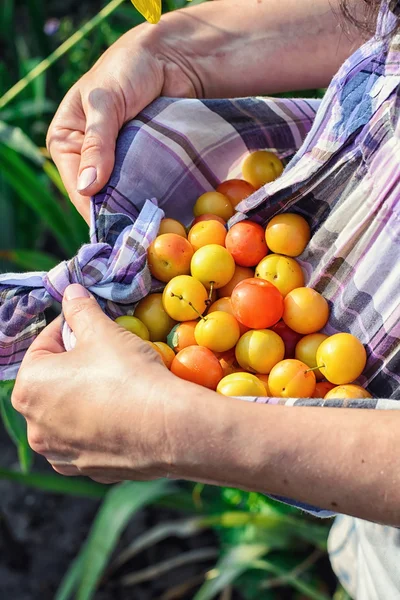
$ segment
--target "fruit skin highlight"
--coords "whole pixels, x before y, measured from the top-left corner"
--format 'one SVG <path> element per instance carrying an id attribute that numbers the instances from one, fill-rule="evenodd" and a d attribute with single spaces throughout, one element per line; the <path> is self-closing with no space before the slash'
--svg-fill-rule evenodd
<path id="1" fill-rule="evenodd" d="M 284 297 L 291 291 L 296 288 L 303 287 L 305 282 L 303 272 L 300 266 L 294 258 L 276 254 L 270 254 L 260 261 L 255 270 L 255 277 L 268 281 L 277 287 Z"/>
<path id="2" fill-rule="evenodd" d="M 240 335 L 240 330 L 239 325 L 235 317 L 227 312 L 221 311 L 213 311 L 197 323 L 194 333 L 197 344 L 210 349 L 215 352 L 224 352 L 234 347 L 239 339 Z"/>
<path id="3" fill-rule="evenodd" d="M 125 316 L 121 316 L 114 320 L 116 323 L 125 329 L 136 335 L 142 339 L 146 341 L 150 341 L 150 336 L 149 331 L 145 324 L 136 317 L 127 315 Z"/>
<path id="4" fill-rule="evenodd" d="M 259 224 L 249 221 L 242 221 L 232 226 L 226 235 L 225 245 L 227 249 L 233 257 L 236 264 L 243 267 L 252 267 L 258 264 L 268 253 L 268 248 L 265 239 L 265 233 L 263 228 Z"/>
<path id="5" fill-rule="evenodd" d="M 186 238 L 174 233 L 169 233 L 158 236 L 150 245 L 147 252 L 149 269 L 152 275 L 159 280 L 166 283 L 176 276 L 190 274 L 190 264 L 193 254 L 193 248 Z"/>
<path id="6" fill-rule="evenodd" d="M 235 352 L 237 361 L 242 368 L 247 371 L 263 374 L 268 374 L 275 365 L 283 360 L 285 350 L 283 342 L 279 335 L 272 331 L 267 329 L 261 330 L 251 330 L 244 334 L 239 340 L 236 346 Z"/>
<path id="7" fill-rule="evenodd" d="M 203 221 L 193 225 L 188 234 L 188 240 L 192 246 L 194 251 L 195 251 L 204 246 L 211 244 L 217 244 L 224 247 L 227 234 L 227 231 L 224 225 L 214 220 L 210 220 L 206 221 Z"/>
<path id="8" fill-rule="evenodd" d="M 209 244 L 198 249 L 193 255 L 190 266 L 192 276 L 198 280 L 209 290 L 212 284 L 215 290 L 227 284 L 233 277 L 235 269 L 235 265 L 234 260 L 226 248 L 216 244 Z"/>
<path id="9" fill-rule="evenodd" d="M 337 385 L 349 384 L 356 380 L 362 373 L 365 367 L 367 358 L 366 351 L 362 343 L 353 335 L 346 333 L 339 333 L 331 336 L 320 344 L 316 356 L 317 363 L 323 376 L 329 381 Z"/>
<path id="10" fill-rule="evenodd" d="M 176 323 L 166 312 L 163 306 L 162 297 L 162 293 L 153 293 L 143 298 L 136 307 L 134 315 L 142 321 L 147 327 L 151 341 L 158 341 L 165 342 L 168 334 Z"/>
<path id="11" fill-rule="evenodd" d="M 174 278 L 168 283 L 164 289 L 162 299 L 164 308 L 170 317 L 176 321 L 188 321 L 193 320 L 204 313 L 206 309 L 208 297 L 208 292 L 201 282 L 194 278 L 187 275 L 182 275 Z"/>
<path id="12" fill-rule="evenodd" d="M 272 284 L 266 281 L 255 278 L 242 280 L 234 289 L 231 296 L 232 307 L 234 316 L 243 324 L 252 329 L 267 329 L 273 326 L 281 319 L 283 312 L 283 297 L 277 288 Z"/>
<path id="13" fill-rule="evenodd" d="M 158 232 L 158 236 L 167 233 L 174 233 L 183 237 L 186 238 L 187 236 L 185 228 L 182 223 L 174 219 L 169 218 L 165 218 L 161 220 L 160 227 Z"/>
<path id="14" fill-rule="evenodd" d="M 268 222 L 265 232 L 266 242 L 271 251 L 277 254 L 281 254 L 292 257 L 296 257 L 302 253 L 310 240 L 311 235 L 309 226 L 306 220 L 298 214 L 292 213 L 284 213 L 276 216 Z"/>
<path id="15" fill-rule="evenodd" d="M 295 358 L 301 361 L 313 369 L 317 381 L 324 379 L 324 377 L 318 368 L 316 370 L 317 365 L 316 356 L 317 350 L 323 341 L 329 337 L 327 335 L 320 333 L 315 333 L 304 336 L 298 343 L 295 350 Z"/>
<path id="16" fill-rule="evenodd" d="M 319 332 L 326 324 L 329 317 L 329 307 L 327 302 L 323 296 L 311 288 L 305 287 L 295 289 L 288 293 L 284 299 L 283 321 L 293 330 L 304 335 Z"/>
<path id="17" fill-rule="evenodd" d="M 269 375 L 268 384 L 272 396 L 288 398 L 308 398 L 312 397 L 316 386 L 316 380 L 313 371 L 309 370 L 308 366 L 300 361 L 293 359 L 288 359 L 280 362 L 274 366 Z"/>
<path id="18" fill-rule="evenodd" d="M 216 390 L 219 394 L 227 396 L 247 397 L 252 396 L 256 397 L 263 396 L 263 397 L 267 395 L 265 387 L 262 381 L 261 381 L 255 376 L 249 373 L 241 372 L 237 372 L 225 376 L 219 383 Z"/>
<path id="19" fill-rule="evenodd" d="M 244 199 L 246 198 L 257 190 L 249 182 L 239 179 L 231 179 L 223 182 L 217 186 L 216 191 L 226 196 L 229 200 L 234 208 Z"/>
<path id="20" fill-rule="evenodd" d="M 258 189 L 267 183 L 274 181 L 283 171 L 284 167 L 282 162 L 276 155 L 269 151 L 264 150 L 260 150 L 251 153 L 250 155 L 246 157 L 242 164 L 242 173 L 243 179 Z"/>
<path id="21" fill-rule="evenodd" d="M 348 384 L 335 387 L 327 392 L 324 398 L 327 399 L 353 399 L 372 398 L 372 396 L 367 390 L 362 387 L 358 385 L 352 384 Z"/>
<path id="22" fill-rule="evenodd" d="M 203 386 L 216 391 L 217 386 L 223 375 L 222 368 L 216 356 L 209 349 L 198 346 L 189 346 L 178 353 L 175 357 L 171 366 L 171 372 L 181 378 Z"/>
<path id="23" fill-rule="evenodd" d="M 194 216 L 198 217 L 205 214 L 213 214 L 219 216 L 225 221 L 226 221 L 233 216 L 234 212 L 233 206 L 227 197 L 218 192 L 212 191 L 203 194 L 198 198 L 194 206 L 193 211 Z"/>

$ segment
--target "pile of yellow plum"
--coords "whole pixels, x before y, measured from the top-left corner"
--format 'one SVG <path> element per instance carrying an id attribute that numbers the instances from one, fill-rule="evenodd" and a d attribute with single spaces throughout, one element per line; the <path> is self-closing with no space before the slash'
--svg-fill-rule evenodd
<path id="1" fill-rule="evenodd" d="M 365 398 L 371 395 L 354 381 L 362 374 L 366 362 L 366 351 L 361 342 L 351 334 L 340 333 L 329 336 L 321 332 L 329 319 L 329 305 L 321 294 L 305 285 L 303 270 L 295 258 L 303 252 L 310 239 L 310 227 L 303 217 L 294 213 L 283 213 L 272 218 L 265 227 L 247 220 L 236 223 L 227 231 L 226 222 L 233 216 L 237 204 L 267 182 L 274 180 L 284 170 L 281 161 L 269 151 L 257 151 L 247 157 L 242 166 L 243 179 L 231 179 L 220 184 L 215 191 L 205 193 L 197 199 L 193 208 L 194 220 L 187 230 L 179 221 L 168 218 L 162 220 L 158 235 L 148 249 L 148 265 L 152 275 L 165 285 L 163 293 L 151 293 L 137 304 L 133 316 L 123 316 L 116 319 L 119 324 L 148 342 L 159 352 L 167 368 L 178 377 L 206 387 L 228 396 L 248 396 L 342 398 Z"/>

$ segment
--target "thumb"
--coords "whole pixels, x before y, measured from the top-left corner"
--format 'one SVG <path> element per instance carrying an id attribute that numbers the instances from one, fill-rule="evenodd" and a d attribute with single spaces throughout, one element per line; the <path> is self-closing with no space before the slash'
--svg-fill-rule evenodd
<path id="1" fill-rule="evenodd" d="M 71 284 L 65 289 L 63 300 L 63 312 L 66 322 L 72 330 L 78 343 L 85 338 L 94 335 L 101 337 L 109 335 L 119 327 L 108 317 L 104 313 L 97 302 L 81 284 Z"/>
<path id="2" fill-rule="evenodd" d="M 107 110 L 105 106 L 99 105 L 96 110 L 89 108 L 87 114 L 87 118 L 84 138 L 81 149 L 81 157 L 78 171 L 77 190 L 81 195 L 88 196 L 95 194 L 103 188 L 107 183 L 111 175 L 115 160 L 115 148 L 116 140 L 119 130 L 118 120 L 113 111 Z"/>

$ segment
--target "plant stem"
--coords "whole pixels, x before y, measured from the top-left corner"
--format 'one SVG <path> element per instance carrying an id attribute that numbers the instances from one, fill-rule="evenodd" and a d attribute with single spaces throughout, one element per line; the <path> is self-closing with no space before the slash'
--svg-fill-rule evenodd
<path id="1" fill-rule="evenodd" d="M 2 109 L 8 104 L 33 81 L 47 70 L 60 58 L 94 29 L 112 13 L 116 9 L 121 5 L 124 0 L 110 0 L 112 1 L 64 42 L 52 53 L 45 59 L 41 62 L 6 92 L 0 99 L 0 109 Z"/>

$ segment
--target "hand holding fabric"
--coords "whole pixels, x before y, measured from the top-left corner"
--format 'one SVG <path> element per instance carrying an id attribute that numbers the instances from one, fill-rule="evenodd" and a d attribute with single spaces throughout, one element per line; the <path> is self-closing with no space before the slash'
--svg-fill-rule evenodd
<path id="1" fill-rule="evenodd" d="M 163 364 L 161 358 L 150 346 L 115 323 L 105 315 L 96 301 L 82 286 L 75 284 L 67 288 L 63 303 L 63 310 L 66 321 L 73 331 L 76 339 L 76 347 L 66 353 L 60 334 L 60 317 L 44 329 L 27 352 L 18 375 L 12 398 L 13 406 L 25 416 L 28 426 L 28 439 L 32 449 L 45 456 L 56 471 L 64 475 L 86 475 L 97 481 L 109 483 L 125 479 L 147 480 L 167 476 L 168 440 L 164 430 L 168 391 L 175 379 Z"/>

